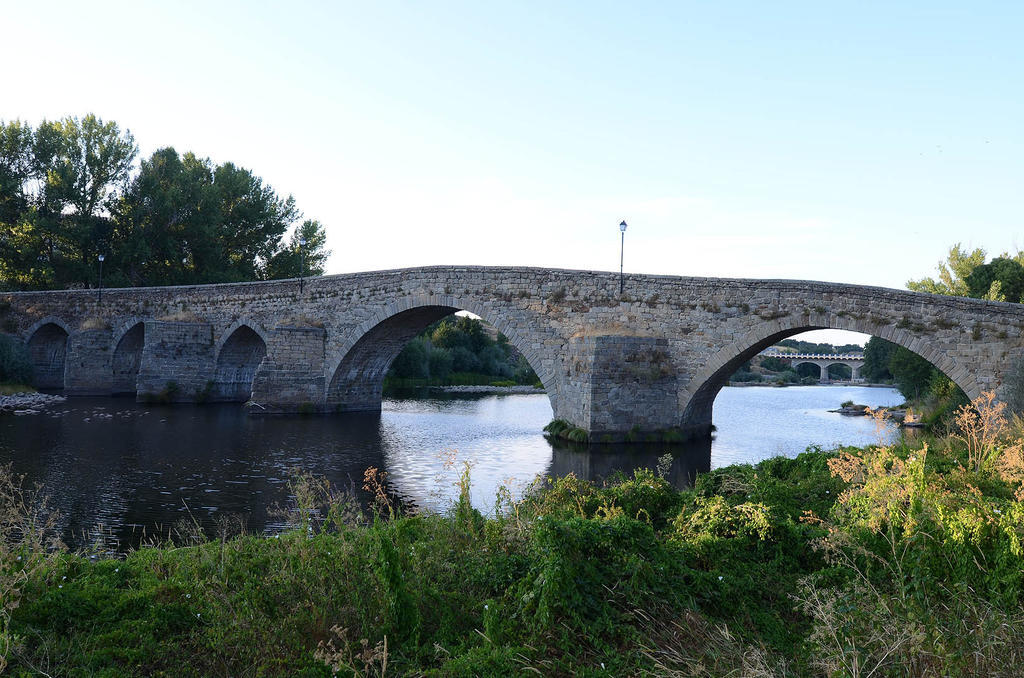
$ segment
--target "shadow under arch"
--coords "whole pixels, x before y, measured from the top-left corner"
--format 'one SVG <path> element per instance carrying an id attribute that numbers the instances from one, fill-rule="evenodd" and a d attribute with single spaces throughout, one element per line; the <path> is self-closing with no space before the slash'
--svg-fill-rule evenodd
<path id="1" fill-rule="evenodd" d="M 794 335 L 813 330 L 830 329 L 846 330 L 879 337 L 910 350 L 926 360 L 957 384 L 972 401 L 982 392 L 976 381 L 964 370 L 960 370 L 948 355 L 917 338 L 911 337 L 891 326 L 878 326 L 847 317 L 818 323 L 805 318 L 788 326 L 778 322 L 766 323 L 759 332 L 751 333 L 717 351 L 693 377 L 681 397 L 683 408 L 681 427 L 690 435 L 702 436 L 710 434 L 714 400 L 731 375 L 744 363 L 769 346 Z"/>
<path id="2" fill-rule="evenodd" d="M 248 324 L 236 323 L 229 330 L 218 344 L 215 371 L 208 397 L 210 400 L 224 402 L 246 402 L 252 397 L 254 376 L 267 355 L 267 345 L 263 336 Z"/>
<path id="3" fill-rule="evenodd" d="M 47 389 L 63 389 L 65 385 L 65 375 L 68 341 L 71 333 L 67 325 L 59 318 L 47 317 L 34 324 L 26 334 L 26 342 L 32 362 L 35 387 Z"/>
<path id="4" fill-rule="evenodd" d="M 117 395 L 137 392 L 137 378 L 141 365 L 145 339 L 145 322 L 141 319 L 133 319 L 119 328 L 119 334 L 113 344 L 114 348 L 112 353 L 111 364 L 112 372 L 111 393 Z"/>
<path id="5" fill-rule="evenodd" d="M 329 412 L 348 411 L 371 411 L 380 410 L 384 378 L 393 361 L 407 344 L 430 325 L 461 310 L 477 315 L 494 326 L 525 358 L 544 386 L 554 410 L 553 379 L 545 372 L 536 354 L 515 330 L 502 321 L 493 311 L 480 312 L 471 305 L 459 304 L 455 299 L 446 299 L 444 304 L 434 297 L 426 299 L 407 299 L 399 304 L 391 304 L 348 333 L 347 340 L 331 353 L 332 357 L 326 362 L 326 407 Z"/>

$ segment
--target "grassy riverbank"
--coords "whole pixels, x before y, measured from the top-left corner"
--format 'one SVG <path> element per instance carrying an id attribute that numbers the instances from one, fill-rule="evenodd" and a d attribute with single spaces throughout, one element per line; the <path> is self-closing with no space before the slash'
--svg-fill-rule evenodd
<path id="1" fill-rule="evenodd" d="M 47 528 L 31 497 L 19 497 L 8 473 L 0 484 L 0 589 L 3 593 L 0 652 L 11 675 L 300 676 L 357 675 L 507 676 L 512 674 L 710 676 L 1018 675 L 1024 660 L 1022 539 L 1024 535 L 1024 453 L 1020 426 L 1010 425 L 993 407 L 982 405 L 983 418 L 962 418 L 961 436 L 884 448 L 811 451 L 798 457 L 719 469 L 699 478 L 695 489 L 679 492 L 649 470 L 600 487 L 569 477 L 535 490 L 520 502 L 501 494 L 498 517 L 486 518 L 468 505 L 469 473 L 462 475 L 460 500 L 447 515 L 399 515 L 386 493 L 386 479 L 371 470 L 365 484 L 377 501 L 369 511 L 314 477 L 298 476 L 294 481 L 293 531 L 275 537 L 238 536 L 227 522 L 219 535 L 200 535 L 194 527 L 179 524 L 175 543 L 137 550 L 121 560 L 47 551 Z"/>

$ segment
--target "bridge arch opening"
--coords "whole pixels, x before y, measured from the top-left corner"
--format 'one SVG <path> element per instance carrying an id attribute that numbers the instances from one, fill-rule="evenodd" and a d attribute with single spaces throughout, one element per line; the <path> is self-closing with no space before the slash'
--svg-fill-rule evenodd
<path id="1" fill-rule="evenodd" d="M 69 334 L 65 328 L 54 322 L 48 322 L 38 327 L 30 336 L 28 342 L 28 347 L 32 362 L 35 386 L 44 389 L 63 389 L 65 384 L 65 373 L 67 349 Z"/>
<path id="2" fill-rule="evenodd" d="M 767 348 L 783 340 L 809 331 L 841 329 L 883 339 L 905 349 L 925 361 L 963 391 L 967 398 L 972 399 L 980 395 L 980 389 L 975 381 L 963 370 L 958 370 L 950 358 L 939 350 L 915 340 L 907 341 L 902 334 L 894 331 L 888 327 L 863 327 L 855 325 L 846 327 L 828 326 L 798 326 L 780 330 L 776 327 L 761 334 L 729 345 L 719 350 L 693 378 L 683 394 L 682 428 L 692 435 L 702 436 L 709 434 L 712 429 L 712 415 L 715 398 L 738 369 Z M 815 365 L 814 369 L 819 377 L 823 374 L 831 374 L 826 370 L 835 370 L 839 365 L 826 360 Z M 850 378 L 860 378 L 859 371 L 844 365 L 850 372 Z M 809 367 L 809 362 L 801 362 Z"/>
<path id="3" fill-rule="evenodd" d="M 347 343 L 336 351 L 334 359 L 328 362 L 326 405 L 329 412 L 380 411 L 385 378 L 393 366 L 409 370 L 409 363 L 424 365 L 425 369 L 404 372 L 418 378 L 437 378 L 440 374 L 487 369 L 492 381 L 513 381 L 518 374 L 509 362 L 509 369 L 483 368 L 485 364 L 495 365 L 502 360 L 518 360 L 532 377 L 528 381 L 541 381 L 546 387 L 550 381 L 537 369 L 538 363 L 527 345 L 521 341 L 514 331 L 497 322 L 487 329 L 487 319 L 468 309 L 445 305 L 427 304 L 392 313 L 364 324 Z M 477 317 L 454 320 L 452 324 L 479 319 L 482 324 L 477 328 L 497 335 L 482 352 L 475 354 L 465 348 L 433 345 L 429 339 L 416 340 L 418 336 L 433 325 L 461 311 L 472 313 Z M 402 349 L 415 348 L 424 355 Z"/>
<path id="4" fill-rule="evenodd" d="M 142 360 L 142 356 L 145 340 L 145 326 L 143 322 L 139 321 L 126 330 L 117 342 L 112 357 L 112 393 L 116 395 L 129 394 L 135 394 L 137 390 L 137 379 Z"/>
<path id="5" fill-rule="evenodd" d="M 267 348 L 264 340 L 253 328 L 243 324 L 234 329 L 222 345 L 218 353 L 213 382 L 209 396 L 210 400 L 225 402 L 245 402 L 251 398 L 254 378 L 257 370 L 267 354 Z"/>

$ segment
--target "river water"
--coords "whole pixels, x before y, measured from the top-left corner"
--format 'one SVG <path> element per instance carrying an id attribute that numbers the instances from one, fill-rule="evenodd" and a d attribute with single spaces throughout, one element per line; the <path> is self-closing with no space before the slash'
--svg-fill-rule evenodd
<path id="1" fill-rule="evenodd" d="M 159 406 L 137 404 L 130 399 L 74 398 L 40 415 L 0 417 L 0 463 L 9 462 L 31 481 L 41 483 L 62 515 L 61 528 L 66 542 L 74 546 L 101 543 L 107 548 L 122 549 L 137 545 L 143 538 L 164 535 L 182 518 L 196 521 L 212 532 L 221 515 L 241 519 L 250 533 L 277 529 L 282 525 L 269 507 L 288 500 L 287 482 L 294 468 L 325 476 L 335 484 L 359 490 L 366 467 L 384 469 L 394 491 L 410 504 L 428 510 L 444 510 L 456 495 L 455 482 L 466 461 L 471 465 L 473 504 L 485 512 L 493 507 L 496 489 L 503 484 L 517 494 L 538 476 L 558 476 L 571 472 L 594 481 L 639 466 L 656 467 L 664 446 L 627 446 L 597 451 L 553 445 L 540 432 L 553 415 L 546 395 L 459 396 L 386 399 L 381 413 L 302 418 L 249 418 L 239 405 Z M 723 388 L 715 403 L 714 418 L 718 431 L 713 441 L 676 448 L 668 478 L 679 487 L 710 467 L 761 460 L 776 455 L 794 456 L 810 445 L 865 444 L 895 435 L 893 428 L 879 433 L 871 419 L 828 413 L 846 399 L 873 406 L 897 404 L 903 400 L 893 389 L 833 386 L 777 388 Z"/>

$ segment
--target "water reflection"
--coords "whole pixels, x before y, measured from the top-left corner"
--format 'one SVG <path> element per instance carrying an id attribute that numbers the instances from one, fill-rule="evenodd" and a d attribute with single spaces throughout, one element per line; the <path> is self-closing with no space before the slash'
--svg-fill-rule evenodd
<path id="1" fill-rule="evenodd" d="M 333 484 L 360 491 L 364 470 L 373 466 L 386 471 L 394 488 L 406 501 L 426 510 L 445 510 L 457 495 L 456 482 L 466 463 L 470 465 L 473 504 L 485 512 L 494 506 L 497 487 L 504 484 L 518 494 L 539 475 L 560 476 L 570 473 L 599 482 L 618 471 L 629 473 L 637 467 L 656 468 L 667 448 L 655 444 L 594 450 L 550 443 L 539 433 L 553 414 L 545 395 L 465 396 L 386 400 L 383 413 L 354 413 L 328 418 L 248 418 L 237 404 L 160 407 L 136 404 L 130 399 L 72 399 L 41 416 L 0 417 L 0 462 L 11 462 L 16 471 L 43 485 L 64 517 L 61 526 L 66 540 L 77 547 L 100 540 L 123 548 L 139 543 L 143 535 L 165 535 L 179 519 L 194 519 L 211 532 L 222 514 L 242 515 L 250 532 L 280 527 L 270 508 L 287 500 L 287 483 L 293 468 L 327 477 Z M 684 487 L 696 473 L 724 463 L 753 462 L 776 453 L 794 455 L 813 442 L 861 444 L 875 440 L 872 424 L 824 412 L 846 398 L 862 402 L 899 399 L 888 389 L 845 390 L 809 387 L 802 389 L 724 389 L 716 404 L 717 439 L 674 450 L 668 477 L 676 487 Z"/>
<path id="2" fill-rule="evenodd" d="M 555 443 L 549 473 L 550 477 L 561 477 L 572 473 L 578 477 L 600 483 L 620 473 L 631 475 L 635 469 L 642 468 L 663 471 L 662 465 L 667 454 L 669 463 L 664 477 L 675 487 L 681 489 L 692 486 L 697 474 L 709 471 L 711 467 L 712 440 L 708 439 L 679 446 L 666 447 L 661 445 L 627 445 L 590 449 L 585 446 Z"/>

